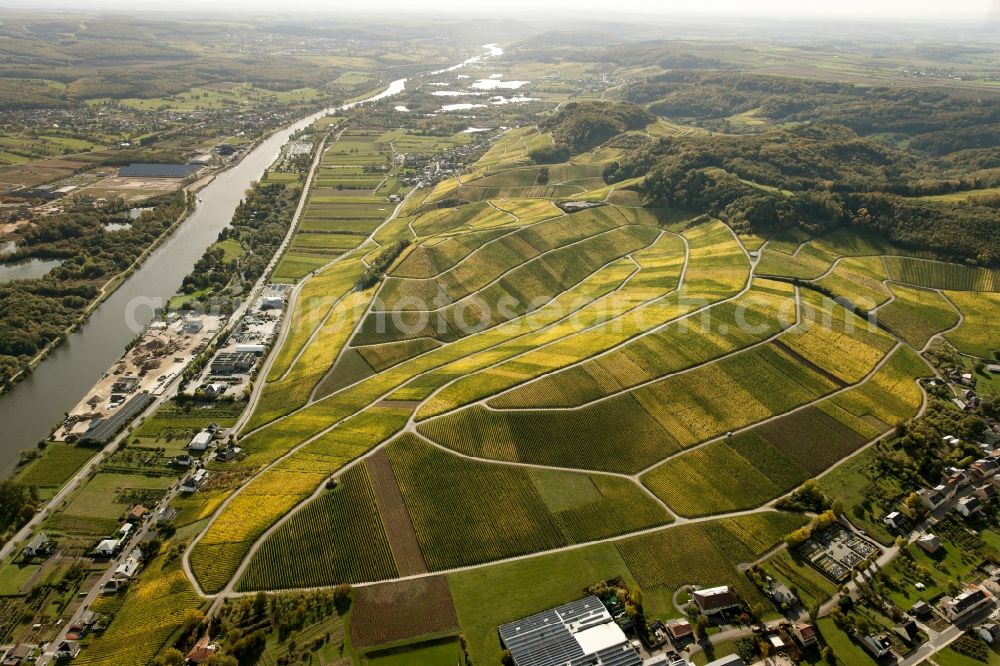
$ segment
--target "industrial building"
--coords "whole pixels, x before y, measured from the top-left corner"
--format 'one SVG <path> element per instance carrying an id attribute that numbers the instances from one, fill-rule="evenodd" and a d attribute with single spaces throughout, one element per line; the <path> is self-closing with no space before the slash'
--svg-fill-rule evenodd
<path id="1" fill-rule="evenodd" d="M 502 645 L 509 650 L 515 666 L 641 666 L 642 660 L 598 597 L 590 596 L 499 627 L 499 633 Z"/>
<path id="2" fill-rule="evenodd" d="M 142 391 L 127 402 L 113 415 L 105 419 L 94 419 L 80 440 L 81 443 L 105 444 L 145 409 L 154 400 L 153 396 L 146 391 Z"/>
<path id="3" fill-rule="evenodd" d="M 229 375 L 248 372 L 255 364 L 257 357 L 256 353 L 248 352 L 219 352 L 211 362 L 211 375 Z"/>
<path id="4" fill-rule="evenodd" d="M 154 178 L 184 178 L 202 168 L 196 164 L 162 164 L 140 163 L 132 163 L 119 169 L 118 174 L 119 177 Z"/>

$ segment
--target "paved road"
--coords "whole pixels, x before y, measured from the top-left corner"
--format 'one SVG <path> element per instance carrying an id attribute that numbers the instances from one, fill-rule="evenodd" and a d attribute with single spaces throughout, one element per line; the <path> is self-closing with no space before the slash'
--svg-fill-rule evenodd
<path id="1" fill-rule="evenodd" d="M 101 590 L 105 583 L 112 579 L 118 566 L 124 563 L 133 549 L 139 546 L 153 527 L 153 517 L 162 509 L 166 508 L 178 492 L 181 483 L 177 482 L 147 516 L 144 522 L 118 554 L 108 562 L 107 568 L 100 578 L 83 599 L 76 611 L 69 620 L 64 623 L 56 637 L 44 647 L 42 656 L 37 661 L 38 666 L 44 666 L 55 659 L 55 652 L 59 644 L 64 641 L 70 628 L 80 622 L 83 615 L 101 594 Z"/>
<path id="2" fill-rule="evenodd" d="M 223 592 L 217 595 L 206 595 L 198 588 L 197 584 L 187 565 L 187 552 L 184 558 L 185 570 L 202 596 L 209 598 L 214 597 L 216 606 L 224 598 L 232 596 L 240 596 L 247 593 L 238 593 L 233 590 L 236 581 L 237 581 L 259 546 L 274 530 L 279 528 L 289 517 L 295 513 L 294 509 L 285 515 L 259 538 L 253 545 L 234 576 L 226 587 Z M 411 579 L 462 571 L 497 565 L 504 562 L 516 561 L 544 555 L 552 553 L 584 548 L 600 543 L 604 543 L 620 539 L 631 535 L 625 535 L 579 544 L 575 544 L 564 547 L 543 552 L 530 554 L 482 564 L 463 567 L 459 567 L 445 571 L 441 571 L 404 577 L 401 580 Z M 674 513 L 675 520 L 671 525 L 652 528 L 635 532 L 634 534 L 641 534 L 658 531 L 667 530 L 682 524 L 693 523 L 717 520 L 724 517 L 754 514 L 766 511 L 773 511 L 773 502 L 761 507 L 744 511 L 739 511 L 721 515 L 709 516 L 694 518 L 686 518 L 678 516 Z M 922 651 L 910 659 L 926 658 L 926 656 L 947 645 L 961 634 L 961 629 L 951 629 L 934 635 L 928 645 L 921 649 Z M 897 339 L 896 344 L 890 352 L 885 355 L 871 372 L 857 384 L 849 386 L 822 397 L 819 400 L 824 400 L 835 394 L 852 389 L 870 380 L 873 375 L 887 363 L 890 357 L 897 347 L 906 343 Z M 753 279 L 756 266 L 754 259 L 742 244 L 740 244 L 751 262 L 751 269 L 749 277 L 743 290 L 737 295 L 724 300 L 718 303 L 714 303 L 701 309 L 715 306 L 738 297 L 745 293 L 748 290 Z M 269 469 L 297 451 L 303 446 L 326 433 L 339 424 L 332 424 L 329 428 L 294 447 L 283 456 L 264 469 L 261 473 Z M 535 465 L 527 463 L 510 463 L 459 454 L 450 449 L 446 449 L 451 453 L 463 457 L 476 459 L 486 463 L 499 464 L 512 464 L 520 466 L 535 467 L 550 469 L 557 469 L 549 466 L 539 465 Z M 877 561 L 877 565 L 879 568 L 883 567 L 891 561 L 898 553 L 898 549 L 894 546 L 884 549 L 882 554 Z M 715 640 L 726 640 L 729 635 L 734 638 L 744 634 L 746 630 L 740 629 L 730 629 L 723 633 L 714 635 Z M 822 614 L 826 614 L 831 610 L 836 598 L 823 606 Z M 857 453 L 859 453 L 891 433 L 886 433 L 870 442 Z M 640 335 L 647 335 L 653 333 L 671 322 L 667 322 L 648 331 Z M 411 432 L 416 432 L 415 424 L 412 418 L 405 428 Z M 359 463 L 363 459 L 359 459 L 350 463 L 338 472 L 342 473 L 354 465 Z M 925 394 L 919 413 L 923 413 L 927 403 Z M 622 475 L 637 481 L 642 472 L 634 475 Z M 688 263 L 688 256 L 685 256 L 685 260 L 682 272 L 682 276 L 687 269 Z M 805 409 L 815 404 L 817 400 L 801 407 L 794 411 Z M 766 420 L 768 421 L 784 417 L 787 414 L 780 414 Z M 585 362 L 590 359 L 583 359 L 568 366 L 578 365 Z M 516 356 L 498 361 L 495 365 L 509 361 Z M 800 294 L 798 288 L 796 290 L 796 302 L 799 303 Z M 440 448 L 446 448 L 435 442 L 426 441 Z M 698 445 L 703 447 L 715 440 L 711 440 Z M 361 586 L 376 584 L 377 582 L 362 583 Z M 213 518 L 217 516 L 226 506 L 222 506 Z M 835 267 L 837 262 L 826 272 L 829 274 Z M 372 451 L 378 450 L 383 444 L 372 449 Z M 856 590 L 856 584 L 852 582 L 850 585 Z M 308 502 L 301 502 L 299 507 L 304 506 Z M 573 471 L 588 471 L 573 468 Z M 259 387 L 255 387 L 255 393 L 259 392 Z M 322 492 L 322 487 L 315 492 L 317 493 Z M 750 427 L 755 427 L 761 424 L 757 423 Z M 416 377 L 426 373 L 417 373 Z M 909 660 L 905 663 L 917 663 Z M 603 352 L 610 353 L 614 349 Z M 660 460 L 656 465 L 663 464 Z M 560 368 L 558 371 L 564 370 L 566 368 Z M 650 303 L 639 306 L 644 307 Z M 687 315 L 692 316 L 698 312 Z M 682 453 L 686 453 L 690 451 L 689 449 Z M 252 411 L 248 409 L 248 414 Z M 744 350 L 738 350 L 737 353 Z M 683 284 L 683 276 L 681 282 Z M 398 209 L 393 215 L 398 212 Z M 485 399 L 478 402 L 483 402 Z M 263 381 L 260 382 L 262 386 Z"/>
<path id="3" fill-rule="evenodd" d="M 296 513 L 296 510 L 306 505 L 309 501 L 304 501 L 290 512 L 286 514 L 254 542 L 247 554 L 243 559 L 236 573 L 224 590 L 217 596 L 221 597 L 234 595 L 233 587 L 241 574 L 245 569 L 253 555 L 266 538 L 276 529 L 289 518 Z M 773 510 L 772 503 L 759 508 L 746 511 L 734 512 L 729 514 L 709 516 L 691 519 L 678 516 L 667 508 L 676 519 L 672 526 L 653 528 L 636 532 L 636 534 L 658 531 L 682 524 L 693 522 L 699 522 L 707 520 L 715 520 L 721 517 L 751 514 L 763 511 L 768 511 Z M 281 457 L 273 462 L 260 473 L 264 473 L 269 469 L 311 442 L 327 433 L 339 424 L 339 422 L 332 425 L 293 448 Z M 533 557 L 552 552 L 559 552 L 565 550 L 569 550 L 612 541 L 622 538 L 622 536 L 612 538 L 604 539 L 584 544 L 577 544 L 554 550 L 543 553 L 537 553 L 517 558 L 510 558 L 513 560 L 524 559 L 528 557 Z M 752 266 L 745 285 L 742 291 L 737 295 L 719 302 L 721 303 L 734 298 L 738 298 L 740 294 L 745 293 L 750 287 L 753 277 L 754 268 L 752 259 L 746 249 L 741 243 L 740 245 L 746 255 L 751 262 Z M 190 570 L 188 564 L 188 555 L 198 540 L 197 538 L 186 553 L 184 559 L 185 569 L 199 593 L 204 594 Z M 860 382 L 854 386 L 867 382 L 889 359 L 891 355 L 891 350 L 890 353 L 886 354 L 867 376 Z M 416 433 L 415 426 L 412 416 L 405 429 L 422 437 L 419 433 Z M 493 562 L 485 564 L 459 568 L 456 571 L 471 569 L 497 564 L 499 562 Z M 500 461 L 487 459 L 475 458 L 484 462 L 496 464 L 507 464 Z M 357 459 L 340 470 L 341 474 L 359 461 Z M 551 468 L 547 466 L 522 463 L 516 464 L 532 467 Z M 681 273 L 686 273 L 689 255 L 686 253 L 684 266 Z M 225 509 L 225 504 L 218 509 L 212 521 Z M 853 387 L 845 387 L 845 388 L 835 392 L 833 394 L 848 390 Z M 323 488 L 319 488 L 311 497 L 315 497 L 317 493 L 321 492 Z M 783 415 L 777 415 L 767 420 L 773 420 L 781 417 Z M 703 310 L 720 303 L 715 303 L 700 309 Z M 797 409 L 805 409 L 815 402 L 803 406 Z M 571 365 L 577 365 L 587 360 L 583 359 Z M 373 448 L 372 451 L 378 450 L 384 443 Z M 430 443 L 441 448 L 445 448 L 435 442 Z M 654 328 L 653 330 L 661 329 L 664 324 Z M 703 447 L 711 442 L 706 442 L 699 445 Z M 231 499 L 240 492 L 239 490 L 230 497 Z M 638 475 L 633 475 L 632 478 L 638 480 Z M 678 290 L 683 283 L 683 279 L 679 283 Z M 653 331 L 644 332 L 643 335 L 651 333 Z M 821 400 L 831 396 L 827 395 L 820 399 Z M 446 449 L 451 453 L 455 453 L 450 449 Z M 576 471 L 588 471 L 586 470 L 573 470 Z M 420 577 L 423 575 L 418 575 L 414 577 Z M 691 313 L 687 316 L 690 316 L 695 313 Z M 798 289 L 796 295 L 798 299 Z M 380 399 L 386 397 L 382 395 Z M 472 458 L 471 456 L 462 456 Z M 897 342 L 897 346 L 901 343 Z"/>

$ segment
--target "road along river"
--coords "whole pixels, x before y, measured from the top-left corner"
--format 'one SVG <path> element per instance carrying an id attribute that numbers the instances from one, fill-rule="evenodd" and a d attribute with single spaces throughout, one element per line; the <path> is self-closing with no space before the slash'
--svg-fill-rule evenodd
<path id="1" fill-rule="evenodd" d="M 153 304 L 162 304 L 174 294 L 187 274 L 224 227 L 228 225 L 236 208 L 252 181 L 260 179 L 291 135 L 323 116 L 395 95 L 405 89 L 406 79 L 391 81 L 385 90 L 368 98 L 312 114 L 274 133 L 260 143 L 232 168 L 219 173 L 211 183 L 200 191 L 196 208 L 181 224 L 112 295 L 97 308 L 86 323 L 73 333 L 37 367 L 35 371 L 0 397 L 0 423 L 4 424 L 0 442 L 0 477 L 4 476 L 16 465 L 20 450 L 35 447 L 121 355 L 125 347 L 153 317 Z M 463 62 L 447 71 L 503 52 L 494 45 L 486 45 L 487 52 Z"/>

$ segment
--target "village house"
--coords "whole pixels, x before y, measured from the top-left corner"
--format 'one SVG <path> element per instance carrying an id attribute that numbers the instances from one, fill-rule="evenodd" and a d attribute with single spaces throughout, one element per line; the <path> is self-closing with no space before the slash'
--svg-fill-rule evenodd
<path id="1" fill-rule="evenodd" d="M 216 399 L 224 394 L 228 389 L 228 384 L 221 382 L 214 382 L 212 383 L 206 383 L 199 386 L 198 391 L 205 399 L 212 400 Z"/>
<path id="2" fill-rule="evenodd" d="M 171 521 L 176 517 L 177 511 L 175 508 L 169 507 L 163 507 L 154 515 L 153 521 L 156 526 Z"/>
<path id="3" fill-rule="evenodd" d="M 47 557 L 54 550 L 54 545 L 46 533 L 43 531 L 38 533 L 35 537 L 30 540 L 23 550 L 26 557 Z"/>
<path id="4" fill-rule="evenodd" d="M 148 511 L 143 505 L 135 505 L 130 511 L 126 519 L 129 522 L 134 524 L 141 522 L 148 512 Z"/>
<path id="5" fill-rule="evenodd" d="M 60 643 L 55 652 L 56 660 L 74 659 L 80 653 L 80 648 L 77 642 L 68 640 Z"/>
<path id="6" fill-rule="evenodd" d="M 992 602 L 992 595 L 981 587 L 971 585 L 965 591 L 953 598 L 946 597 L 942 601 L 942 608 L 947 618 L 953 622 L 957 622 L 983 608 Z"/>
<path id="7" fill-rule="evenodd" d="M 120 578 L 112 578 L 104 583 L 101 589 L 102 594 L 113 594 L 125 589 L 128 584 L 128 580 Z"/>
<path id="8" fill-rule="evenodd" d="M 859 640 L 862 645 L 871 655 L 877 659 L 881 659 L 890 654 L 892 645 L 891 641 L 888 637 L 883 635 L 877 637 L 868 635 L 864 635 Z"/>
<path id="9" fill-rule="evenodd" d="M 67 640 L 78 640 L 83 637 L 93 629 L 98 626 L 98 615 L 94 612 L 89 610 L 82 613 L 78 621 L 67 628 Z"/>
<path id="10" fill-rule="evenodd" d="M 4 657 L 2 662 L 2 666 L 22 666 L 20 665 L 26 663 L 31 653 L 31 648 L 27 645 L 17 645 L 8 651 Z"/>
<path id="11" fill-rule="evenodd" d="M 945 484 L 957 491 L 967 486 L 970 482 L 969 474 L 964 470 L 953 467 L 946 469 Z"/>
<path id="12" fill-rule="evenodd" d="M 193 452 L 203 452 L 208 448 L 212 440 L 213 434 L 206 429 L 201 431 L 192 438 L 187 448 Z"/>
<path id="13" fill-rule="evenodd" d="M 798 603 L 798 599 L 787 586 L 783 583 L 778 582 L 771 587 L 771 597 L 777 604 L 782 605 L 793 606 Z"/>
<path id="14" fill-rule="evenodd" d="M 794 626 L 794 635 L 803 648 L 808 648 L 817 644 L 818 640 L 814 627 L 810 624 L 804 623 L 799 623 Z"/>
<path id="15" fill-rule="evenodd" d="M 676 645 L 680 645 L 685 643 L 690 640 L 693 640 L 693 629 L 690 623 L 685 620 L 677 620 L 667 624 L 667 632 Z"/>
<path id="16" fill-rule="evenodd" d="M 951 495 L 948 494 L 948 489 L 944 486 L 938 486 L 932 489 L 924 488 L 916 492 L 921 503 L 927 508 L 932 511 L 937 509 L 949 499 Z"/>
<path id="17" fill-rule="evenodd" d="M 187 659 L 190 663 L 199 664 L 206 660 L 219 650 L 219 643 L 214 643 L 206 634 L 200 638 L 188 654 Z"/>
<path id="18" fill-rule="evenodd" d="M 185 478 L 180 487 L 180 491 L 184 493 L 192 493 L 198 490 L 207 476 L 207 471 L 204 469 L 198 469 L 197 471 Z"/>
<path id="19" fill-rule="evenodd" d="M 994 458 L 984 458 L 976 461 L 970 466 L 970 471 L 975 481 L 980 481 L 995 475 L 1000 468 L 1000 463 Z"/>
<path id="20" fill-rule="evenodd" d="M 926 533 L 917 538 L 916 543 L 919 547 L 929 554 L 933 554 L 940 550 L 942 546 L 940 539 L 935 535 L 931 533 Z"/>
<path id="21" fill-rule="evenodd" d="M 922 600 L 918 600 L 910 609 L 910 614 L 919 619 L 927 620 L 932 616 L 932 608 L 928 603 Z"/>
<path id="22" fill-rule="evenodd" d="M 893 630 L 896 635 L 907 645 L 911 645 L 918 640 L 920 630 L 916 622 L 911 619 L 905 619 L 895 626 Z"/>
<path id="23" fill-rule="evenodd" d="M 693 591 L 692 598 L 704 615 L 712 615 L 741 607 L 742 603 L 736 595 L 732 593 L 727 585 Z"/>
<path id="24" fill-rule="evenodd" d="M 141 566 L 141 562 L 131 557 L 115 569 L 115 577 L 128 580 L 132 579 L 139 570 Z"/>
<path id="25" fill-rule="evenodd" d="M 993 485 L 986 483 L 975 488 L 973 495 L 982 502 L 993 502 L 997 497 L 997 490 Z"/>
<path id="26" fill-rule="evenodd" d="M 99 557 L 110 557 L 114 555 L 119 546 L 119 541 L 114 539 L 105 539 L 100 541 L 94 552 Z"/>
<path id="27" fill-rule="evenodd" d="M 883 520 L 884 524 L 894 529 L 901 529 L 901 523 L 904 521 L 901 513 L 897 511 L 893 511 L 885 516 Z"/>
<path id="28" fill-rule="evenodd" d="M 980 511 L 982 505 L 979 499 L 973 496 L 965 497 L 958 501 L 958 502 L 954 510 L 964 517 L 968 518 Z"/>

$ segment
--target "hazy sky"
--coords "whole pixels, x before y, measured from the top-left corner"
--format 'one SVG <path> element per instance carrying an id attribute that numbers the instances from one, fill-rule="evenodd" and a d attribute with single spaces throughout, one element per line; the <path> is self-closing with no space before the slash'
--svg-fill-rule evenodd
<path id="1" fill-rule="evenodd" d="M 568 10 L 575 13 L 604 14 L 621 12 L 668 15 L 689 14 L 714 14 L 794 17 L 809 16 L 834 16 L 873 17 L 906 20 L 942 17 L 981 18 L 992 12 L 1000 13 L 1000 0 L 840 0 L 695 0 L 540 0 L 380 0 L 374 3 L 360 3 L 355 0 L 288 0 L 276 3 L 271 0 L 0 0 L 0 6 L 77 9 L 121 9 L 237 11 L 253 11 L 287 14 L 299 9 L 314 12 L 358 12 L 375 13 L 400 9 L 413 12 L 433 12 L 499 14 L 518 13 L 526 17 L 548 11 Z"/>

